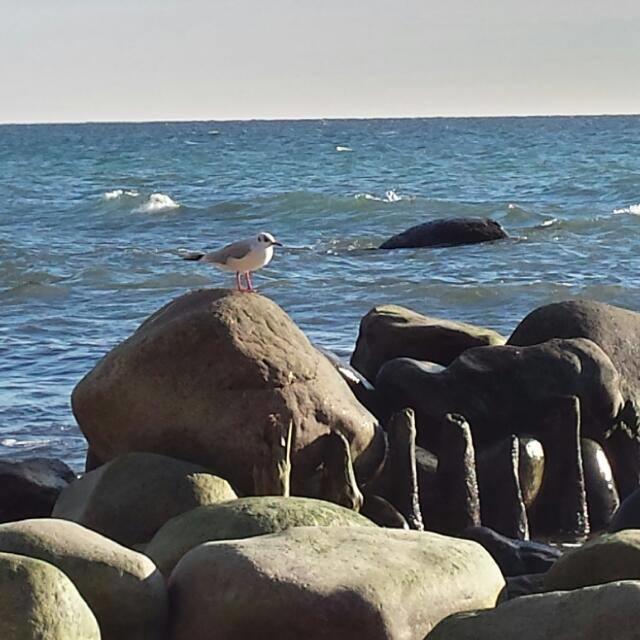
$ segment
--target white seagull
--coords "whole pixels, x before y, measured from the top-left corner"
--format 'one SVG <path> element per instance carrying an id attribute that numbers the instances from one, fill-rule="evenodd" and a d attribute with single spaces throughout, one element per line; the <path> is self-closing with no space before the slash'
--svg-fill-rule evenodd
<path id="1" fill-rule="evenodd" d="M 212 264 L 225 271 L 236 272 L 236 283 L 238 291 L 254 291 L 251 279 L 251 272 L 260 269 L 268 264 L 272 259 L 274 251 L 273 246 L 283 246 L 269 233 L 263 232 L 254 237 L 234 242 L 216 251 L 208 253 L 190 253 L 182 257 L 186 260 L 201 261 Z M 247 288 L 242 287 L 241 275 L 245 276 Z"/>

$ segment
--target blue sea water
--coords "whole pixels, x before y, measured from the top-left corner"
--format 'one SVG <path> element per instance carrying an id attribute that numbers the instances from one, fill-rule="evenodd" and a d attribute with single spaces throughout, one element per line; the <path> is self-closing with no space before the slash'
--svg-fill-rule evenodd
<path id="1" fill-rule="evenodd" d="M 314 341 L 347 356 L 353 348 L 360 318 L 376 303 L 397 303 L 430 315 L 482 324 L 508 334 L 529 310 L 552 301 L 582 296 L 640 310 L 639 260 L 640 204 L 640 117 L 505 118 L 45 125 L 0 126 L 0 457 L 55 455 L 80 468 L 86 446 L 70 412 L 69 397 L 74 385 L 108 349 L 127 337 L 146 316 L 176 296 L 198 287 L 232 285 L 233 277 L 203 265 L 178 259 L 180 249 L 214 248 L 239 237 L 270 230 L 287 246 L 254 280 L 264 293 L 284 307 Z M 512 236 L 507 241 L 466 247 L 379 252 L 366 250 L 409 226 L 442 216 L 495 217 Z"/>

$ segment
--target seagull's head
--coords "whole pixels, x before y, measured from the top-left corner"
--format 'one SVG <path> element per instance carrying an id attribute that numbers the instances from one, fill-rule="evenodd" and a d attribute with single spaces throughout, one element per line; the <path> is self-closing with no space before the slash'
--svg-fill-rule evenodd
<path id="1" fill-rule="evenodd" d="M 273 235 L 269 233 L 263 232 L 258 235 L 255 239 L 255 242 L 258 247 L 263 247 L 265 248 L 275 246 L 283 246 L 280 242 L 275 239 Z"/>

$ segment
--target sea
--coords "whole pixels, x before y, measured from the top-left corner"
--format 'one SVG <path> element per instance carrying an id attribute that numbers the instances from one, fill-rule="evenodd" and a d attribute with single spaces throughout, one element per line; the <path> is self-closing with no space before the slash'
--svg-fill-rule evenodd
<path id="1" fill-rule="evenodd" d="M 374 305 L 392 302 L 432 316 L 475 323 L 509 334 L 528 311 L 550 302 L 581 297 L 640 310 L 640 116 L 568 117 L 188 122 L 115 124 L 0 125 L 0 458 L 17 459 L 34 456 L 57 456 L 79 471 L 87 448 L 69 407 L 72 388 L 108 350 L 129 336 L 149 314 L 179 295 L 197 288 L 233 286 L 233 275 L 179 257 L 184 250 L 211 249 L 267 230 L 285 244 L 269 266 L 253 277 L 261 292 L 282 306 L 314 342 L 348 359 L 354 346 L 361 317 Z M 450 216 L 492 217 L 507 229 L 509 240 L 461 247 L 378 251 L 373 249 L 390 236 L 418 223 Z"/>

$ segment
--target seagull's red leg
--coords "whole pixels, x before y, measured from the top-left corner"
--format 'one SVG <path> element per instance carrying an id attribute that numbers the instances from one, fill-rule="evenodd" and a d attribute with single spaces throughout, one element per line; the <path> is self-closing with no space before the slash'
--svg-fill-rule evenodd
<path id="1" fill-rule="evenodd" d="M 254 289 L 251 278 L 251 275 L 249 271 L 248 271 L 246 272 L 245 273 L 245 277 L 247 281 L 248 287 L 248 291 L 254 291 Z"/>
<path id="2" fill-rule="evenodd" d="M 243 287 L 242 286 L 240 275 L 240 272 L 236 272 L 236 280 L 237 290 L 240 291 L 244 291 Z"/>

